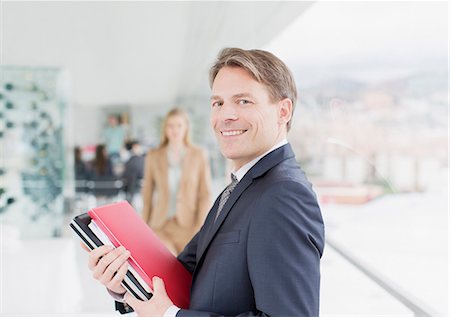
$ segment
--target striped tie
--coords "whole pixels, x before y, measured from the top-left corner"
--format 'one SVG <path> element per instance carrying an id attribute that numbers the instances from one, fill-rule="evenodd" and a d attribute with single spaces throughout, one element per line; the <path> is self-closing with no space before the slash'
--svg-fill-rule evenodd
<path id="1" fill-rule="evenodd" d="M 231 174 L 231 177 L 232 181 L 227 187 L 222 194 L 220 198 L 218 209 L 216 214 L 215 221 L 217 220 L 220 214 L 220 213 L 224 206 L 226 202 L 229 198 L 232 192 L 238 183 L 238 180 L 234 174 Z"/>

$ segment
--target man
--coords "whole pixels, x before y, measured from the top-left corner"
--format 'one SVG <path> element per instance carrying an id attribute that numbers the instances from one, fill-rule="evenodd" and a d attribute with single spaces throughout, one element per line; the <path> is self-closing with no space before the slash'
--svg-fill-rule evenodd
<path id="1" fill-rule="evenodd" d="M 157 277 L 153 279 L 154 297 L 145 303 L 125 293 L 125 301 L 141 316 L 269 316 L 318 316 L 319 308 L 320 260 L 324 245 L 324 229 L 320 210 L 310 184 L 296 162 L 291 146 L 286 141 L 296 100 L 296 87 L 292 75 L 283 62 L 269 52 L 229 48 L 221 51 L 210 72 L 210 83 L 212 88 L 211 107 L 211 123 L 224 156 L 232 160 L 234 166 L 233 181 L 216 200 L 202 228 L 177 258 L 193 275 L 189 310 L 180 310 L 174 306 L 166 294 L 163 281 Z M 126 292 L 120 284 L 126 271 L 127 250 L 112 251 L 98 248 L 90 255 L 90 266 L 97 278 L 112 291 L 120 294 Z"/>
<path id="2" fill-rule="evenodd" d="M 112 161 L 113 165 L 116 165 L 120 160 L 120 153 L 125 141 L 126 137 L 126 131 L 123 125 L 119 123 L 120 116 L 112 114 L 108 115 L 108 123 L 106 127 L 103 132 L 103 138 L 105 142 L 107 152 L 109 157 Z"/>
<path id="3" fill-rule="evenodd" d="M 128 160 L 125 164 L 124 172 L 122 176 L 125 186 L 126 199 L 129 203 L 133 205 L 133 199 L 135 194 L 140 188 L 140 182 L 142 181 L 144 174 L 144 167 L 145 157 L 143 153 L 142 149 L 138 141 L 134 140 L 126 143 L 126 148 L 129 152 L 130 156 Z"/>

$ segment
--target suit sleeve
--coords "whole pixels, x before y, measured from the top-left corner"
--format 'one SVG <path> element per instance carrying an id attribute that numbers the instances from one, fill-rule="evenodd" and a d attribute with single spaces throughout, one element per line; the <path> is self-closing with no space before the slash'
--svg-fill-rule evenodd
<path id="1" fill-rule="evenodd" d="M 272 186 L 268 192 L 260 197 L 259 207 L 253 217 L 250 229 L 247 255 L 250 276 L 255 293 L 256 308 L 270 315 L 319 316 L 320 261 L 324 245 L 324 228 L 319 206 L 313 191 L 301 183 L 286 181 Z"/>
<path id="2" fill-rule="evenodd" d="M 197 232 L 197 233 L 186 246 L 183 251 L 179 254 L 177 258 L 189 272 L 193 273 L 195 269 L 196 265 L 196 255 L 198 242 L 199 232 Z"/>
<path id="3" fill-rule="evenodd" d="M 237 316 L 303 316 L 314 317 L 319 315 L 320 260 L 324 245 L 324 227 L 319 207 L 314 194 L 311 189 L 301 183 L 289 181 L 285 181 L 274 184 L 261 194 L 251 221 L 247 247 L 247 255 L 248 269 L 254 292 L 256 307 L 255 311 L 241 313 Z M 180 310 L 176 316 L 219 316 L 212 312 L 203 312 L 184 310 Z"/>
<path id="4" fill-rule="evenodd" d="M 144 168 L 144 175 L 142 191 L 143 207 L 142 214 L 143 220 L 148 224 L 151 216 L 152 208 L 153 189 L 154 183 L 153 185 L 152 164 L 153 156 L 151 150 L 146 156 Z"/>

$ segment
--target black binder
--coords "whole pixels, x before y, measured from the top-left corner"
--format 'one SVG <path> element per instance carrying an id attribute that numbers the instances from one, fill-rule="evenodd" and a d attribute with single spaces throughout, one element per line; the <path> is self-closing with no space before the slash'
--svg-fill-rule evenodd
<path id="1" fill-rule="evenodd" d="M 74 217 L 70 224 L 70 226 L 73 230 L 81 239 L 90 250 L 92 250 L 98 247 L 103 245 L 103 243 L 97 236 L 89 227 L 89 225 L 92 219 L 87 213 L 85 213 L 78 216 Z M 133 274 L 130 270 L 128 270 L 122 284 L 132 295 L 138 299 L 143 300 L 147 300 L 152 297 L 152 293 L 147 292 L 143 286 Z"/>

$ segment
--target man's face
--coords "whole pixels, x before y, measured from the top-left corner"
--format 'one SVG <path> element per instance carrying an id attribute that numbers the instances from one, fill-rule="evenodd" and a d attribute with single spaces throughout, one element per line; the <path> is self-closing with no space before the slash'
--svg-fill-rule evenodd
<path id="1" fill-rule="evenodd" d="M 243 68 L 233 67 L 225 67 L 220 70 L 215 79 L 212 87 L 211 108 L 211 114 L 210 121 L 220 146 L 222 154 L 233 161 L 236 169 L 249 162 L 265 152 L 286 137 L 286 122 L 283 118 L 282 101 L 275 103 L 271 101 L 266 87 L 255 80 Z"/>
<path id="2" fill-rule="evenodd" d="M 116 117 L 114 116 L 109 116 L 108 119 L 109 125 L 113 127 L 117 126 L 118 122 Z"/>

